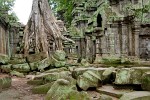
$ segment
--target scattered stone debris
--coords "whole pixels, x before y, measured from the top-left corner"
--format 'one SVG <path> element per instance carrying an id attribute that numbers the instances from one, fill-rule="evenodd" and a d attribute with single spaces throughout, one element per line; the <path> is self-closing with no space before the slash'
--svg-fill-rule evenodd
<path id="1" fill-rule="evenodd" d="M 3 64 L 7 64 L 8 63 L 10 59 L 7 55 L 1 54 L 0 55 L 0 63 Z"/>
<path id="2" fill-rule="evenodd" d="M 6 34 L 9 30 L 3 29 L 3 25 L 0 24 L 1 31 L 0 36 L 2 36 L 1 40 L 0 49 L 0 59 L 0 72 L 9 74 L 7 75 L 0 74 L 0 100 L 4 92 L 6 97 L 8 92 L 8 97 L 2 100 L 10 100 L 11 96 L 15 100 L 38 100 L 42 99 L 49 100 L 150 100 L 150 65 L 149 61 L 144 61 L 150 59 L 150 52 L 149 48 L 150 44 L 150 38 L 149 34 L 150 28 L 150 23 L 144 22 L 143 19 L 139 21 L 136 15 L 140 15 L 142 12 L 142 18 L 148 19 L 148 0 L 142 0 L 141 3 L 135 1 L 139 0 L 109 0 L 109 2 L 106 0 L 82 0 L 74 1 L 74 4 L 72 13 L 73 19 L 70 26 L 70 31 L 71 35 L 66 32 L 63 25 L 60 27 L 63 34 L 58 34 L 71 38 L 75 41 L 65 41 L 65 37 L 63 42 L 58 45 L 60 41 L 56 42 L 56 40 L 52 38 L 49 41 L 49 36 L 45 37 L 44 41 L 48 40 L 48 47 L 46 44 L 47 53 L 43 52 L 37 53 L 35 49 L 37 41 L 31 45 L 29 51 L 30 55 L 16 54 L 12 53 L 23 53 L 21 42 L 23 38 L 23 26 L 21 32 L 13 31 L 18 33 L 16 43 L 13 43 L 10 39 L 14 40 L 15 36 L 10 36 Z M 16 50 L 7 50 L 8 48 L 14 46 Z M 126 16 L 127 10 L 131 10 L 130 15 Z M 37 38 L 35 39 L 33 34 L 31 41 L 34 42 Z M 44 50 L 41 46 L 38 52 Z M 63 22 L 57 21 L 58 24 L 63 24 Z M 64 49 L 62 50 L 56 50 L 57 45 L 59 49 Z M 4 25 L 5 28 L 8 29 L 8 25 Z M 99 66 L 94 67 L 95 62 Z M 32 95 L 32 98 L 28 97 L 28 95 Z M 28 38 L 31 35 L 26 34 Z M 129 7 L 131 2 L 132 6 L 133 7 Z M 37 94 L 40 97 L 36 98 Z M 50 25 L 54 25 L 51 22 Z M 59 48 L 60 45 L 63 48 Z M 47 54 L 50 54 L 49 58 Z M 24 99 L 24 94 L 26 96 Z M 143 9 L 141 6 L 142 3 Z M 5 30 L 6 32 L 2 32 Z M 9 44 L 13 44 L 12 46 Z M 58 33 L 59 31 L 55 32 Z"/>
<path id="3" fill-rule="evenodd" d="M 1 93 L 2 89 L 9 88 L 11 85 L 11 81 L 12 83 L 11 77 L 10 77 L 6 75 L 0 75 L 0 91 Z"/>

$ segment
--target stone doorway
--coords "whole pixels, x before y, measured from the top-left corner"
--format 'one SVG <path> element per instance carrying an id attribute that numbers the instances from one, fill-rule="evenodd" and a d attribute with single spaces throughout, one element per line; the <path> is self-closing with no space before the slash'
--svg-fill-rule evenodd
<path id="1" fill-rule="evenodd" d="M 101 14 L 98 14 L 97 17 L 97 27 L 102 27 L 102 18 Z"/>
<path id="2" fill-rule="evenodd" d="M 150 35 L 142 35 L 141 37 L 140 35 L 139 48 L 140 58 L 145 59 L 150 59 Z"/>

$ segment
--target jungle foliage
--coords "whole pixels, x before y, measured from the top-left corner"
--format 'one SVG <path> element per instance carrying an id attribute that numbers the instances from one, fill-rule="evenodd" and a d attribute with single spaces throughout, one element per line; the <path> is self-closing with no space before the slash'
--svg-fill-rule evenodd
<path id="1" fill-rule="evenodd" d="M 72 14 L 73 8 L 74 10 L 75 3 L 79 2 L 78 3 L 84 2 L 89 0 L 48 0 L 50 5 L 51 5 L 52 9 L 57 17 L 62 20 L 65 21 L 66 25 L 69 26 L 71 25 L 71 21 L 73 20 Z M 125 8 L 125 12 L 130 12 L 128 13 L 129 15 L 132 14 L 135 18 L 136 20 L 144 22 L 146 21 L 150 21 L 144 17 L 146 17 L 146 13 L 149 13 L 150 11 L 150 2 L 145 5 L 143 5 L 143 6 L 139 8 L 139 7 L 136 6 L 138 5 L 133 5 L 131 2 L 127 4 Z M 108 0 L 103 0 L 106 1 Z M 107 3 L 109 3 L 108 1 Z"/>
<path id="2" fill-rule="evenodd" d="M 17 22 L 18 20 L 18 19 L 15 13 L 11 11 L 13 10 L 12 9 L 14 5 L 15 0 L 0 0 L 0 18 L 6 21 L 7 22 L 11 23 L 12 22 Z"/>
<path id="3" fill-rule="evenodd" d="M 52 9 L 58 18 L 59 19 L 60 19 L 66 22 L 67 25 L 70 25 L 72 20 L 72 13 L 71 15 L 74 6 L 74 2 L 78 0 L 48 0 L 50 5 L 51 5 Z"/>

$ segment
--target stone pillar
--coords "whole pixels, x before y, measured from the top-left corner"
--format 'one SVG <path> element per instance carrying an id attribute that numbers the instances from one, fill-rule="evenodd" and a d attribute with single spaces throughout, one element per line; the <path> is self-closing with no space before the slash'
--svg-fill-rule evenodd
<path id="1" fill-rule="evenodd" d="M 88 54 L 89 56 L 90 50 L 89 51 L 90 46 L 90 37 L 88 36 L 86 36 L 86 58 Z"/>
<path id="2" fill-rule="evenodd" d="M 121 22 L 118 22 L 118 28 L 119 40 L 120 54 L 119 52 L 120 55 L 119 56 L 121 57 L 123 53 L 122 50 L 122 26 Z"/>
<path id="3" fill-rule="evenodd" d="M 128 32 L 128 56 L 131 56 L 132 54 L 132 45 L 133 47 L 132 38 L 132 28 L 131 24 L 128 24 L 127 28 Z"/>
<path id="4" fill-rule="evenodd" d="M 134 53 L 135 51 L 135 56 L 140 57 L 139 50 L 139 41 L 140 43 L 139 39 L 140 27 L 140 23 L 135 23 L 135 30 L 134 31 L 135 41 L 134 46 L 135 44 L 135 50 Z"/>
<path id="5" fill-rule="evenodd" d="M 5 26 L 4 26 L 0 24 L 0 53 L 5 54 L 6 54 L 6 34 L 7 30 L 6 30 Z"/>
<path id="6" fill-rule="evenodd" d="M 108 35 L 109 34 L 108 29 L 104 31 L 104 36 L 101 37 L 101 50 L 102 56 L 104 56 L 108 55 L 108 51 L 109 53 L 108 48 L 108 43 L 107 39 Z"/>
<path id="7" fill-rule="evenodd" d="M 80 50 L 82 58 L 86 58 L 86 43 L 85 38 L 81 38 L 80 41 L 81 52 Z"/>
<path id="8" fill-rule="evenodd" d="M 112 33 L 114 33 L 114 50 L 115 48 L 114 52 L 115 50 L 115 55 L 118 56 L 120 56 L 120 43 L 118 29 L 118 23 L 113 23 L 112 27 L 111 25 Z"/>
<path id="9" fill-rule="evenodd" d="M 127 24 L 126 24 L 122 22 L 121 25 L 122 23 L 122 52 L 124 56 L 127 56 L 128 54 L 128 44 L 129 46 L 128 41 L 128 33 Z"/>

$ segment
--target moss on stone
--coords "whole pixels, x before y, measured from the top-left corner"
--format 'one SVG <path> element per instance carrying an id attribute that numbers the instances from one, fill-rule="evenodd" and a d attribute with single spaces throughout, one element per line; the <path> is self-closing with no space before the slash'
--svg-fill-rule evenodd
<path id="1" fill-rule="evenodd" d="M 40 61 L 46 58 L 46 56 L 47 58 L 46 53 L 42 52 L 34 54 L 31 54 L 26 57 L 28 62 L 30 63 Z"/>
<path id="2" fill-rule="evenodd" d="M 141 85 L 143 90 L 150 91 L 150 72 L 148 72 L 144 73 L 144 75 L 142 77 L 142 85 Z"/>
<path id="3" fill-rule="evenodd" d="M 5 88 L 9 88 L 11 85 L 12 80 L 11 77 L 1 77 L 0 80 L 0 88 L 5 89 Z"/>
<path id="4" fill-rule="evenodd" d="M 32 93 L 37 94 L 46 94 L 54 83 L 55 82 L 50 82 L 52 83 L 48 83 L 43 85 L 37 86 L 32 88 Z"/>
<path id="5" fill-rule="evenodd" d="M 49 73 L 58 72 L 67 71 L 69 70 L 65 67 L 61 67 L 63 68 L 57 68 L 48 70 L 43 73 Z"/>
<path id="6" fill-rule="evenodd" d="M 12 69 L 19 72 L 29 72 L 30 71 L 30 67 L 29 67 L 28 63 L 23 63 L 25 64 L 20 64 L 12 65 Z"/>
<path id="7" fill-rule="evenodd" d="M 10 65 L 2 65 L 1 64 L 0 69 L 2 69 L 2 71 L 7 73 L 11 71 L 12 69 L 12 64 L 8 64 Z"/>
<path id="8" fill-rule="evenodd" d="M 0 55 L 0 63 L 5 64 L 7 64 L 8 63 L 10 59 L 7 55 L 1 54 Z"/>
<path id="9" fill-rule="evenodd" d="M 85 92 L 81 91 L 83 92 L 79 92 L 75 90 L 73 90 L 70 92 L 60 100 L 68 100 L 66 99 L 73 100 L 78 100 L 76 99 L 81 100 L 90 100 L 90 99 L 89 95 Z"/>
<path id="10" fill-rule="evenodd" d="M 38 80 L 31 80 L 27 81 L 27 84 L 32 85 L 43 85 L 44 83 L 45 82 L 41 79 L 36 79 Z"/>
<path id="11" fill-rule="evenodd" d="M 52 61 L 51 65 L 58 68 L 59 67 L 64 67 L 66 63 L 66 61 L 60 61 L 56 59 L 53 57 L 51 57 L 51 61 Z"/>
<path id="12" fill-rule="evenodd" d="M 63 96 L 65 96 L 69 93 L 74 90 L 77 90 L 76 85 L 72 84 L 68 81 L 64 79 L 59 79 L 56 81 L 55 82 L 51 87 L 49 91 L 48 91 L 46 96 L 46 100 L 63 100 L 61 99 L 65 97 Z"/>
<path id="13" fill-rule="evenodd" d="M 91 87 L 98 87 L 99 85 L 100 80 L 101 82 L 101 76 L 99 72 L 98 71 L 90 70 L 89 70 L 85 72 L 84 71 L 83 75 L 80 75 L 77 80 L 77 84 L 81 89 L 86 90 Z"/>
<path id="14" fill-rule="evenodd" d="M 16 71 L 12 71 L 10 72 L 11 76 L 24 77 L 25 77 L 24 74 Z"/>
<path id="15" fill-rule="evenodd" d="M 119 58 L 102 58 L 102 63 L 107 64 L 121 64 L 121 59 Z"/>
<path id="16" fill-rule="evenodd" d="M 19 64 L 26 63 L 26 59 L 12 59 L 14 60 L 9 60 L 9 64 Z"/>
<path id="17" fill-rule="evenodd" d="M 131 77 L 132 70 L 128 69 L 124 69 L 126 68 L 122 69 L 118 69 L 116 73 L 116 75 L 115 82 L 113 83 L 118 84 L 123 84 L 121 85 L 126 84 L 132 84 L 131 79 L 130 81 Z"/>
<path id="18" fill-rule="evenodd" d="M 53 55 L 54 58 L 60 61 L 64 61 L 65 60 L 66 54 L 63 50 L 56 50 Z"/>

